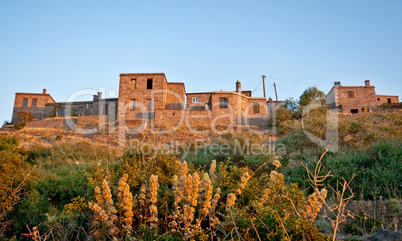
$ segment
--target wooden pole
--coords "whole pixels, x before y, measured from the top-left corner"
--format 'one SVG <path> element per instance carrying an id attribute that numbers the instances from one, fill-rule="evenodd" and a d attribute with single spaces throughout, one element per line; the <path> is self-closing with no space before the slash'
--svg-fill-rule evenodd
<path id="1" fill-rule="evenodd" d="M 264 97 L 266 100 L 266 94 L 265 83 L 265 79 L 266 75 L 262 75 L 263 87 L 263 93 L 264 91 L 263 95 L 264 93 Z"/>

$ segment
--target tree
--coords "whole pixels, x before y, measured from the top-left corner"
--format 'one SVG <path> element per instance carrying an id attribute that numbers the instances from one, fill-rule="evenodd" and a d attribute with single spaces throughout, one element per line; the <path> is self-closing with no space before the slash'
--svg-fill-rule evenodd
<path id="1" fill-rule="evenodd" d="M 323 105 L 324 105 L 326 96 L 324 92 L 319 90 L 315 87 L 308 87 L 310 88 L 306 89 L 300 97 L 299 103 L 300 107 L 306 106 L 307 105 L 313 100 L 320 100 Z"/>
<path id="2" fill-rule="evenodd" d="M 28 111 L 21 111 L 17 113 L 19 120 L 15 125 L 15 129 L 19 130 L 24 128 L 27 122 L 34 120 L 34 117 L 32 113 Z"/>
<path id="3" fill-rule="evenodd" d="M 286 109 L 288 110 L 297 111 L 299 107 L 299 101 L 293 97 L 288 97 L 290 98 L 286 99 Z"/>

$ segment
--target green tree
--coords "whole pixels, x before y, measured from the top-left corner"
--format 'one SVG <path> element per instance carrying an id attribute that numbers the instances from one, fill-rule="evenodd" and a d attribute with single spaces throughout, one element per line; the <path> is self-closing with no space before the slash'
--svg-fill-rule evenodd
<path id="1" fill-rule="evenodd" d="M 27 166 L 24 160 L 24 156 L 20 154 L 21 150 L 18 148 L 19 140 L 14 136 L 12 137 L 8 137 L 4 135 L 0 135 L 0 168 L 1 172 L 0 179 L 0 239 L 8 227 L 11 223 L 11 218 L 10 220 L 9 214 L 17 203 L 19 203 L 23 194 L 23 186 L 27 172 Z"/>
<path id="2" fill-rule="evenodd" d="M 300 97 L 299 103 L 300 107 L 303 107 L 307 105 L 313 100 L 320 100 L 323 105 L 324 105 L 326 96 L 324 92 L 319 90 L 315 87 L 308 87 L 310 88 L 306 89 Z"/>
<path id="3" fill-rule="evenodd" d="M 299 108 L 299 101 L 293 97 L 288 97 L 290 98 L 286 99 L 286 109 L 288 110 L 297 111 Z"/>

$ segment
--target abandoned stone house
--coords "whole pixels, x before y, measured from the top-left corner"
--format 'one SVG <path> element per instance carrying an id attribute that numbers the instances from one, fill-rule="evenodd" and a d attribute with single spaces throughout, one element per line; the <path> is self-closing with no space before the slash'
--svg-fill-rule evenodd
<path id="1" fill-rule="evenodd" d="M 109 121 L 115 121 L 117 112 L 117 98 L 113 98 L 101 99 L 101 91 L 94 95 L 92 101 L 57 102 L 47 93 L 45 88 L 42 93 L 16 93 L 11 124 L 19 121 L 18 112 L 23 111 L 27 111 L 31 112 L 36 120 L 40 120 L 52 117 L 64 117 L 75 116 L 79 117 L 84 116 L 98 116 L 103 115 L 108 116 Z"/>
<path id="2" fill-rule="evenodd" d="M 365 80 L 365 86 L 342 86 L 339 81 L 335 81 L 334 85 L 327 95 L 327 104 L 332 108 L 337 108 L 340 113 L 347 114 L 354 114 L 364 112 L 372 112 L 377 110 L 382 104 L 387 103 L 391 104 L 399 103 L 399 97 L 390 95 L 377 95 L 375 91 L 375 86 L 370 85 L 370 80 Z"/>
<path id="3" fill-rule="evenodd" d="M 51 104 L 55 103 L 55 101 L 47 92 L 44 88 L 42 93 L 16 93 L 15 96 L 14 106 L 13 110 L 12 119 L 12 123 L 14 123 L 18 121 L 18 115 L 17 117 L 18 112 L 23 111 L 28 111 L 32 113 L 35 119 L 39 119 L 46 118 L 46 116 L 44 115 L 46 107 L 47 104 Z"/>

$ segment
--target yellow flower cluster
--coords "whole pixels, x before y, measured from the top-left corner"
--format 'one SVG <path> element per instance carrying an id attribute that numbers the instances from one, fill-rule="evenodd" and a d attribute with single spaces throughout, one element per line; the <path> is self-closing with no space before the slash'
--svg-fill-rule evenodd
<path id="1" fill-rule="evenodd" d="M 213 160 L 211 164 L 209 172 L 210 178 L 212 182 L 216 179 L 216 160 Z"/>
<path id="2" fill-rule="evenodd" d="M 306 216 L 310 222 L 313 222 L 322 206 L 325 202 L 325 200 L 327 196 L 327 191 L 325 188 L 320 191 L 317 188 L 314 193 L 310 194 L 307 201 L 305 213 Z"/>
<path id="3" fill-rule="evenodd" d="M 228 209 L 232 208 L 234 206 L 236 199 L 236 195 L 232 193 L 229 193 L 227 197 L 226 205 Z"/>
<path id="4" fill-rule="evenodd" d="M 239 196 L 246 185 L 251 176 L 250 176 L 248 172 L 246 172 L 244 173 L 243 174 L 241 178 L 241 182 L 238 187 L 236 191 Z"/>
<path id="5" fill-rule="evenodd" d="M 158 212 L 156 204 L 157 200 L 157 196 L 158 184 L 158 176 L 154 175 L 151 175 L 150 180 L 149 190 L 150 198 L 150 204 L 151 202 L 150 211 L 151 218 L 150 220 L 151 224 L 153 224 L 157 223 L 158 219 Z"/>
<path id="6" fill-rule="evenodd" d="M 133 214 L 132 207 L 133 209 L 133 197 L 131 191 L 130 193 L 130 188 L 128 184 L 127 185 L 128 175 L 124 174 L 122 178 L 120 179 L 118 187 L 118 191 L 117 195 L 118 201 L 117 205 L 121 211 L 122 212 L 123 220 L 126 229 L 131 229 Z"/>
<path id="7" fill-rule="evenodd" d="M 95 237 L 99 237 L 101 233 L 100 232 L 99 227 L 103 224 L 106 228 L 108 235 L 114 236 L 120 231 L 116 226 L 117 217 L 116 214 L 117 211 L 113 205 L 113 202 L 111 192 L 108 183 L 105 178 L 102 183 L 102 190 L 98 187 L 95 188 L 96 203 L 89 203 L 89 207 L 94 211 L 94 230 L 95 228 L 94 235 Z"/>
<path id="8" fill-rule="evenodd" d="M 282 186 L 284 182 L 284 178 L 283 174 L 279 173 L 276 171 L 271 171 L 270 176 L 270 180 L 274 183 L 272 184 Z"/>
<path id="9" fill-rule="evenodd" d="M 278 160 L 274 160 L 273 164 L 275 167 L 275 169 L 279 168 L 281 165 L 280 161 Z"/>
<path id="10" fill-rule="evenodd" d="M 211 201 L 213 192 L 213 188 L 212 183 L 207 173 L 205 173 L 203 179 L 203 188 L 205 191 L 204 195 L 204 199 L 202 211 L 202 214 L 207 215 L 209 212 L 210 207 L 211 209 Z"/>
<path id="11" fill-rule="evenodd" d="M 195 237 L 199 232 L 201 228 L 201 223 L 205 217 L 209 215 L 212 227 L 215 227 L 219 219 L 215 217 L 214 213 L 220 197 L 220 190 L 218 187 L 215 191 L 215 195 L 213 195 L 213 187 L 211 179 L 208 173 L 204 173 L 202 180 L 198 173 L 188 174 L 188 167 L 186 162 L 183 162 L 180 167 L 179 177 L 174 175 L 172 179 L 173 193 L 175 198 L 174 205 L 174 211 L 169 224 L 170 230 L 173 232 L 180 231 L 185 239 L 190 239 Z M 215 175 L 216 162 L 214 161 L 210 171 Z"/>

